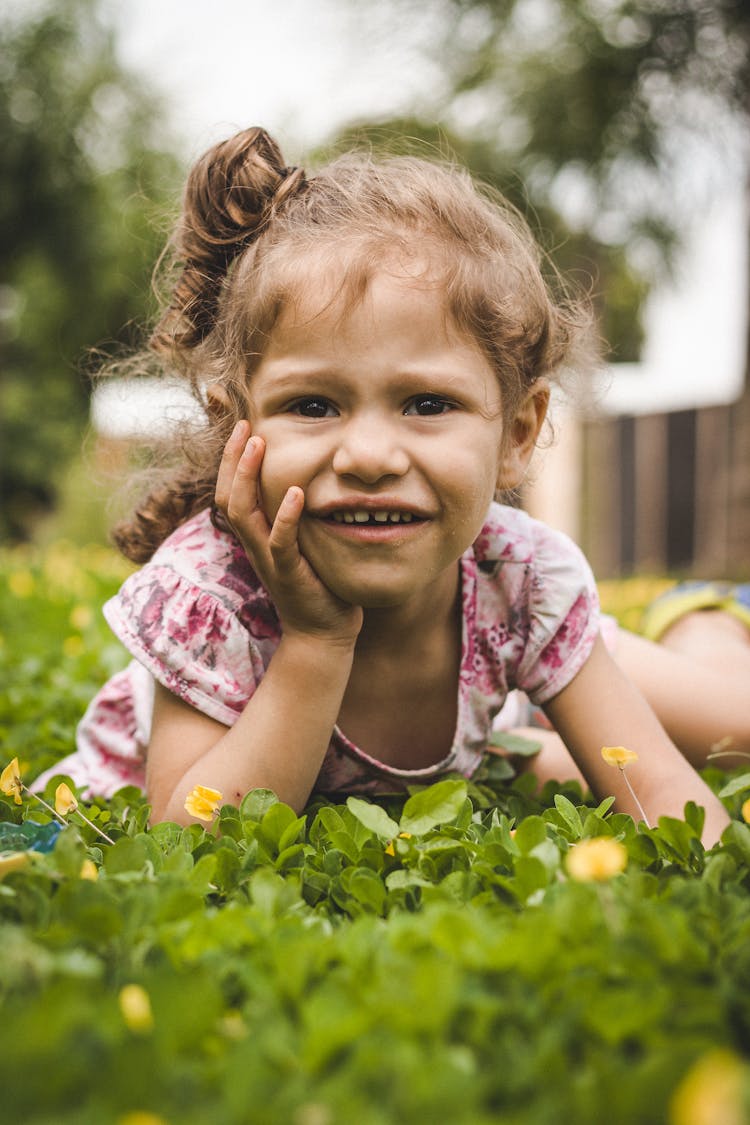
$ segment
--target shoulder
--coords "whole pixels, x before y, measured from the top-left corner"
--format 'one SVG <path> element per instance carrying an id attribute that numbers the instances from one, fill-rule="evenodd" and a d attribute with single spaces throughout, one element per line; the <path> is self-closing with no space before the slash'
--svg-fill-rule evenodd
<path id="1" fill-rule="evenodd" d="M 185 579 L 194 581 L 204 589 L 216 587 L 217 591 L 234 591 L 244 595 L 249 589 L 256 589 L 260 584 L 240 544 L 231 533 L 220 530 L 212 523 L 210 510 L 206 508 L 177 528 L 163 543 L 143 570 L 165 568 L 173 571 Z"/>
<path id="2" fill-rule="evenodd" d="M 599 629 L 598 597 L 595 582 L 589 566 L 579 547 L 566 535 L 549 527 L 520 510 L 493 504 L 476 545 L 479 620 L 487 623 L 498 617 L 516 644 L 512 649 L 512 683 L 526 692 L 535 703 L 541 704 L 558 692 L 570 681 L 589 656 Z"/>
<path id="3" fill-rule="evenodd" d="M 473 544 L 473 551 L 479 571 L 486 575 L 509 577 L 512 572 L 525 571 L 529 576 L 552 569 L 571 569 L 588 578 L 590 571 L 582 551 L 568 536 L 531 517 L 527 512 L 493 502 L 478 537 Z"/>
<path id="4" fill-rule="evenodd" d="M 207 510 L 186 521 L 164 542 L 149 562 L 127 579 L 116 596 L 104 605 L 104 615 L 114 633 L 131 653 L 163 686 L 202 712 L 228 725 L 236 719 L 263 675 L 280 636 L 280 625 L 274 606 L 235 537 L 214 527 Z"/>
<path id="5" fill-rule="evenodd" d="M 180 620 L 194 622 L 217 615 L 226 622 L 234 620 L 254 635 L 262 637 L 274 635 L 278 629 L 276 614 L 267 592 L 258 578 L 238 541 L 231 533 L 220 530 L 212 523 L 210 511 L 206 509 L 182 524 L 162 544 L 149 562 L 128 578 L 117 596 L 109 605 L 110 625 L 116 606 L 120 616 L 130 614 L 137 606 L 140 612 L 147 608 L 146 619 L 155 618 L 163 625 Z"/>
<path id="6" fill-rule="evenodd" d="M 477 598 L 481 617 L 486 619 L 501 614 L 514 624 L 516 632 L 527 639 L 536 638 L 535 644 L 541 645 L 573 616 L 592 620 L 598 617 L 598 598 L 594 576 L 580 548 L 565 534 L 547 526 L 523 511 L 493 503 L 481 533 L 474 545 L 477 579 Z"/>

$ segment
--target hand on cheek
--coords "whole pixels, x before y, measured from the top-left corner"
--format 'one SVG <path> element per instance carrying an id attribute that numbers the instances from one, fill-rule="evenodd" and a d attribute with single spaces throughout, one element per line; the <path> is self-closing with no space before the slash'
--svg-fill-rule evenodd
<path id="1" fill-rule="evenodd" d="M 322 583 L 300 551 L 298 540 L 299 525 L 304 509 L 305 497 L 302 488 L 293 486 L 286 490 L 271 523 L 263 510 L 260 480 L 265 447 L 263 438 L 251 435 L 250 424 L 243 420 L 235 428 L 225 448 L 217 477 L 215 497 L 217 506 L 226 518 L 243 547 L 256 572 L 272 597 L 286 634 L 298 633 L 339 640 L 355 640 L 362 625 L 362 610 L 340 600 Z"/>

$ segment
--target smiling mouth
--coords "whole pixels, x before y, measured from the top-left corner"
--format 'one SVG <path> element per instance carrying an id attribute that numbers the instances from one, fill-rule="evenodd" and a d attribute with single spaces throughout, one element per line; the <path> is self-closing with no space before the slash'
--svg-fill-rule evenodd
<path id="1" fill-rule="evenodd" d="M 333 522 L 339 524 L 355 524 L 369 526 L 424 522 L 424 518 L 407 511 L 392 511 L 380 510 L 376 511 L 356 510 L 340 510 L 331 512 L 323 518 L 325 522 Z"/>

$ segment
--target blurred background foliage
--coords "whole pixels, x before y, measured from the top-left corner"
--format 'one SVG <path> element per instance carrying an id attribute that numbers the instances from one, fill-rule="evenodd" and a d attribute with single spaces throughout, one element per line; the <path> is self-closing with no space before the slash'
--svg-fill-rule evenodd
<path id="1" fill-rule="evenodd" d="M 359 143 L 390 149 L 418 148 L 457 158 L 506 193 L 526 214 L 556 265 L 586 288 L 590 283 L 613 359 L 636 360 L 642 339 L 640 310 L 651 285 L 670 265 L 684 229 L 709 196 L 718 175 L 746 175 L 744 132 L 750 107 L 750 4 L 745 0 L 431 0 L 428 20 L 421 0 L 362 0 L 363 29 L 369 19 L 394 37 L 409 19 L 425 25 L 424 48 L 441 77 L 403 117 L 352 122 L 330 139 L 325 152 Z M 8 9 L 0 18 L 0 126 L 5 182 L 0 200 L 0 400 L 2 459 L 0 534 L 10 541 L 38 536 L 73 474 L 85 492 L 88 469 L 77 460 L 87 413 L 87 368 L 96 363 L 90 349 L 112 352 L 131 343 L 149 312 L 151 270 L 164 236 L 163 214 L 175 204 L 183 163 L 159 99 L 117 60 L 115 34 L 105 0 L 58 0 Z"/>
<path id="2" fill-rule="evenodd" d="M 750 3 L 746 0 L 433 0 L 430 6 L 431 35 L 425 45 L 444 81 L 439 89 L 423 92 L 418 116 L 409 119 L 365 121 L 345 129 L 340 139 L 346 144 L 358 138 L 387 148 L 395 137 L 415 137 L 457 157 L 510 197 L 525 213 L 558 267 L 584 283 L 590 277 L 611 359 L 637 361 L 643 337 L 639 313 L 653 283 L 668 274 L 678 255 L 683 236 L 727 177 L 746 178 L 748 153 L 746 129 L 750 105 Z M 377 0 L 372 18 L 389 23 L 393 34 L 424 10 L 419 0 Z"/>
<path id="3" fill-rule="evenodd" d="M 96 347 L 110 351 L 132 338 L 132 324 L 142 318 L 149 295 L 149 278 L 161 239 L 159 216 L 177 186 L 179 164 L 161 127 L 162 111 L 154 96 L 118 63 L 112 31 L 97 0 L 56 0 L 53 5 L 4 12 L 0 18 L 0 134 L 4 183 L 0 199 L 0 445 L 2 456 L 0 535 L 9 540 L 29 538 L 42 516 L 54 506 L 71 463 L 79 450 L 89 402 L 85 371 Z"/>

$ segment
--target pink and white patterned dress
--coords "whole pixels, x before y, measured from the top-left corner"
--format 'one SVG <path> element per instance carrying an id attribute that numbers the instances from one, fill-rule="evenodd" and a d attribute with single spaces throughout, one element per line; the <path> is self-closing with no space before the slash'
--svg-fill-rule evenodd
<path id="1" fill-rule="evenodd" d="M 144 786 L 146 752 L 149 740 L 154 679 L 208 717 L 230 727 L 239 717 L 260 682 L 281 638 L 277 611 L 235 537 L 214 527 L 207 509 L 177 528 L 142 569 L 130 576 L 103 609 L 109 625 L 135 659 L 100 690 L 88 708 L 77 730 L 77 751 L 37 780 L 36 788 L 56 773 L 66 773 L 89 794 L 109 796 L 124 785 Z M 516 688 L 538 707 L 561 691 L 587 661 L 600 628 L 598 598 L 592 574 L 580 550 L 564 535 L 552 530 L 520 511 L 493 503 L 478 538 L 460 559 L 463 618 L 456 733 L 448 755 L 428 768 L 409 770 L 386 765 L 363 752 L 336 726 L 314 788 L 319 792 L 374 794 L 402 789 L 408 783 L 434 780 L 449 770 L 472 776 L 482 760 L 493 726 L 524 725 L 528 713 Z"/>

